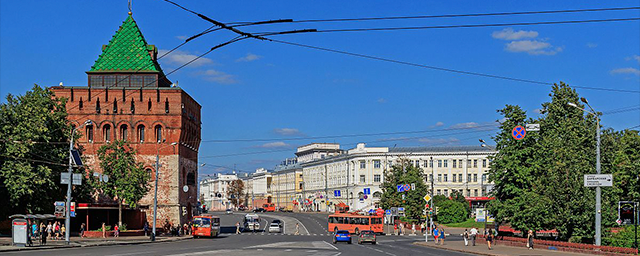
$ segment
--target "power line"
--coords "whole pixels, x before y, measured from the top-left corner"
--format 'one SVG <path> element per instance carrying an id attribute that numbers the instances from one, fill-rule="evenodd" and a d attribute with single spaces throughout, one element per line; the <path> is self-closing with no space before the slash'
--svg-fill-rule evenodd
<path id="1" fill-rule="evenodd" d="M 370 59 L 405 65 L 430 69 L 454 73 L 477 76 L 499 79 L 534 84 L 547 85 L 555 85 L 552 83 L 534 80 L 517 78 L 491 74 L 467 71 L 455 69 L 426 65 L 386 58 L 363 54 L 355 53 L 339 50 L 315 46 L 269 38 L 266 40 L 274 42 L 306 48 L 330 52 Z M 640 93 L 640 91 L 608 88 L 591 87 L 583 86 L 572 86 L 570 87 L 593 90 L 617 92 L 632 93 Z"/>
<path id="2" fill-rule="evenodd" d="M 608 11 L 636 10 L 640 8 L 640 7 L 616 7 L 614 8 L 606 8 L 584 9 L 553 10 L 539 11 L 504 12 L 490 13 L 455 14 L 431 15 L 403 16 L 372 17 L 350 18 L 317 19 L 313 19 L 293 20 L 292 23 L 302 23 L 325 22 L 334 22 L 357 21 L 391 20 L 414 19 L 446 18 L 469 17 L 499 16 L 518 15 L 544 14 L 567 13 L 593 12 Z M 250 22 L 230 22 L 226 24 L 245 24 Z"/>

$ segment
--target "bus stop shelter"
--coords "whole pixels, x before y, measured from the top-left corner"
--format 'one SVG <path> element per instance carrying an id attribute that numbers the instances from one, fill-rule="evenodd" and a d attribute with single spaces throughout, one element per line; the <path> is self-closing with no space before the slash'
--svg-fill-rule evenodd
<path id="1" fill-rule="evenodd" d="M 52 214 L 16 214 L 8 217 L 12 220 L 12 245 L 17 246 L 29 246 L 33 245 L 34 239 L 41 241 L 37 237 L 38 232 L 34 232 L 31 225 L 35 222 L 39 228 L 39 223 L 47 220 L 56 218 L 56 216 Z"/>

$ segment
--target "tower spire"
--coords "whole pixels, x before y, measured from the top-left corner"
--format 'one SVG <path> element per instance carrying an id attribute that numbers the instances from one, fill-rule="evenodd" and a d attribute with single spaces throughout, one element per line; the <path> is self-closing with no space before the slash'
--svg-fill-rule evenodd
<path id="1" fill-rule="evenodd" d="M 132 15 L 132 0 L 128 0 L 128 8 L 129 10 L 128 14 L 131 15 Z"/>

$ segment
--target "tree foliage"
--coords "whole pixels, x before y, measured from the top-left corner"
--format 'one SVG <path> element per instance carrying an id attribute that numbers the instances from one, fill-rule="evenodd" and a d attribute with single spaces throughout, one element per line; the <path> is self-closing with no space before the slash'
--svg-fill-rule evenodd
<path id="1" fill-rule="evenodd" d="M 0 204 L 6 207 L 0 207 L 0 220 L 14 213 L 53 213 L 53 201 L 63 201 L 66 194 L 66 187 L 59 184 L 61 172 L 66 172 L 68 167 L 68 143 L 72 128 L 71 124 L 67 120 L 67 115 L 65 105 L 66 100 L 54 98 L 53 93 L 35 84 L 31 90 L 20 96 L 8 95 L 5 103 L 0 104 Z M 75 188 L 72 194 L 74 198 L 83 196 L 86 192 L 79 193 Z"/>
<path id="2" fill-rule="evenodd" d="M 424 208 L 425 202 L 423 198 L 428 190 L 424 180 L 424 176 L 420 168 L 413 166 L 410 161 L 401 158 L 400 163 L 393 165 L 390 170 L 385 170 L 385 177 L 384 181 L 381 185 L 383 192 L 381 199 L 381 206 L 385 209 L 389 209 L 392 207 L 404 207 L 407 218 L 414 219 L 420 219 Z M 397 192 L 397 185 L 404 184 L 411 184 L 415 183 L 415 190 L 411 190 L 407 192 Z M 404 200 L 402 197 L 403 193 L 405 196 Z"/>
<path id="3" fill-rule="evenodd" d="M 527 117 L 526 113 L 518 106 L 509 105 L 498 111 L 504 118 L 499 131 L 494 138 L 498 152 L 492 159 L 488 178 L 495 184 L 492 194 L 497 200 L 489 202 L 489 209 L 498 222 L 509 223 L 515 230 L 544 230 L 557 229 L 562 240 L 591 241 L 594 235 L 595 189 L 583 186 L 584 174 L 595 174 L 597 117 L 567 104 L 572 102 L 581 108 L 589 107 L 581 104 L 577 92 L 564 83 L 553 85 L 550 95 L 551 100 L 542 104 L 541 115 L 536 118 Z M 638 196 L 638 168 L 640 156 L 640 139 L 637 131 L 616 132 L 609 130 L 602 133 L 602 173 L 614 173 L 614 186 L 610 188 L 603 188 L 603 219 L 605 225 L 613 223 L 613 203 L 622 198 L 631 199 Z M 512 129 L 517 125 L 524 125 L 528 123 L 539 123 L 542 130 L 527 133 L 524 139 L 517 141 L 511 137 Z"/>
<path id="4" fill-rule="evenodd" d="M 96 186 L 101 192 L 117 201 L 119 205 L 119 223 L 122 224 L 122 219 L 121 215 L 123 204 L 127 204 L 131 208 L 136 208 L 138 202 L 149 190 L 150 174 L 143 169 L 143 164 L 135 159 L 136 151 L 125 141 L 118 140 L 99 147 L 98 156 L 102 173 L 109 176 L 108 182 L 94 182 Z"/>
<path id="5" fill-rule="evenodd" d="M 243 203 L 244 202 L 243 198 L 244 192 L 244 183 L 242 180 L 236 179 L 238 180 L 234 180 L 229 184 L 228 188 L 227 197 L 231 199 L 231 203 L 235 205 L 237 207 Z"/>
<path id="6" fill-rule="evenodd" d="M 445 200 L 438 205 L 437 221 L 442 224 L 457 223 L 464 222 L 467 218 L 467 211 L 463 203 L 458 201 L 450 200 Z"/>

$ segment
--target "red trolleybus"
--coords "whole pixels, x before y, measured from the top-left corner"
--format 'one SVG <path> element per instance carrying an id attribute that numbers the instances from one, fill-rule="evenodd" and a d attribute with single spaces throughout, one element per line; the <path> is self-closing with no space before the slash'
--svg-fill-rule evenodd
<path id="1" fill-rule="evenodd" d="M 347 213 L 339 213 L 335 214 L 329 215 L 328 220 L 328 230 L 335 232 L 339 230 L 347 230 L 351 233 L 359 234 L 362 230 L 370 230 L 374 232 L 379 234 L 383 233 L 383 223 L 382 216 L 369 215 L 362 215 Z"/>
<path id="2" fill-rule="evenodd" d="M 192 234 L 194 238 L 203 237 L 217 237 L 220 232 L 220 218 L 209 214 L 205 214 L 193 217 L 193 221 Z"/>

